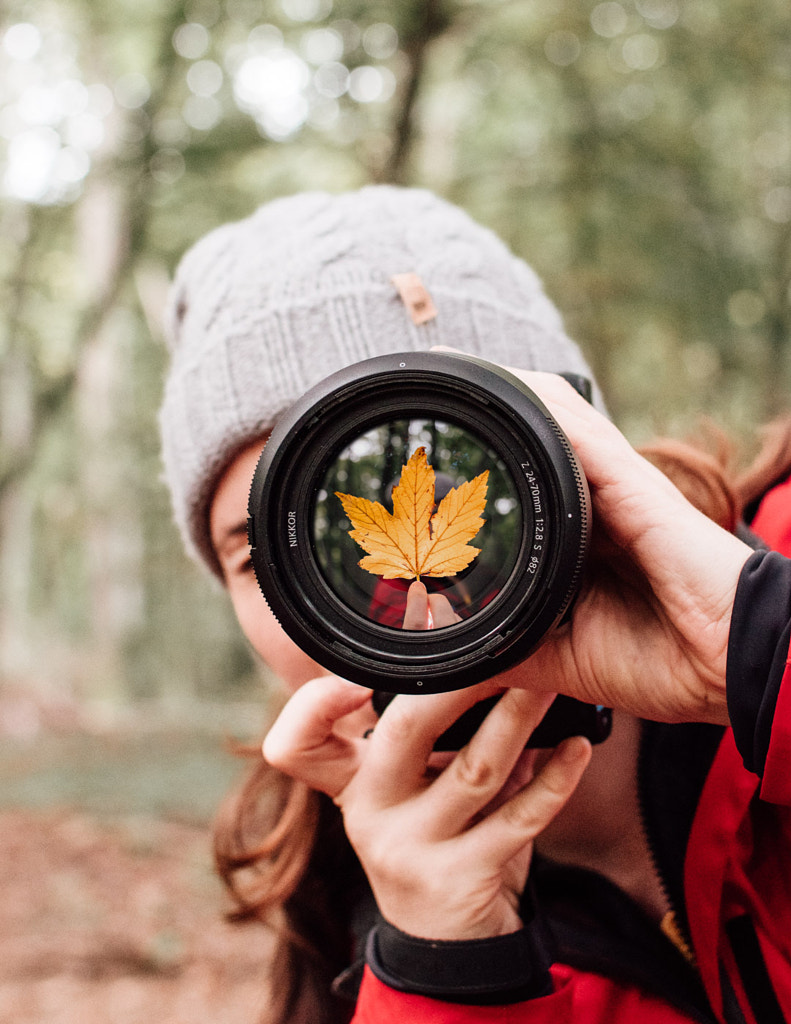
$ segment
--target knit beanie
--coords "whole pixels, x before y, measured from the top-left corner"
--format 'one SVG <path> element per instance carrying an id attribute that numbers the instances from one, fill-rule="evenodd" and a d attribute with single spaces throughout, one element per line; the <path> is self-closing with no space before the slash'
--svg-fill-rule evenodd
<path id="1" fill-rule="evenodd" d="M 591 374 L 576 345 L 565 334 L 559 313 L 545 295 L 536 274 L 495 236 L 459 209 L 428 192 L 391 186 L 371 186 L 346 194 L 303 193 L 269 202 L 247 219 L 218 228 L 199 241 L 184 257 L 175 276 L 166 314 L 166 334 L 172 355 L 160 416 L 165 478 L 172 496 L 175 519 L 189 552 L 221 577 L 209 530 L 209 508 L 218 480 L 237 452 L 269 432 L 280 415 L 310 387 L 342 367 L 372 356 L 444 345 L 505 365 L 532 370 Z M 393 282 L 394 275 L 416 274 L 437 314 L 417 324 Z"/>

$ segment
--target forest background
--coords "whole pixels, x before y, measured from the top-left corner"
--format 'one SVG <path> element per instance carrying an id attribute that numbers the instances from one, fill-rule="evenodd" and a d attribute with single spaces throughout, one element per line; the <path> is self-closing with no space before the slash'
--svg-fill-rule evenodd
<path id="1" fill-rule="evenodd" d="M 787 0 L 398 0 L 113 0 L 6 0 L 0 15 L 0 755 L 0 804 L 207 818 L 235 768 L 216 753 L 222 735 L 255 736 L 261 728 L 267 685 L 236 630 L 221 594 L 182 553 L 161 479 L 156 416 L 167 357 L 160 320 L 167 283 L 182 252 L 207 230 L 273 197 L 306 188 L 338 190 L 382 180 L 432 188 L 498 232 L 537 270 L 603 385 L 611 411 L 632 441 L 698 432 L 704 414 L 749 445 L 755 425 L 789 408 L 791 313 L 791 12 Z"/>

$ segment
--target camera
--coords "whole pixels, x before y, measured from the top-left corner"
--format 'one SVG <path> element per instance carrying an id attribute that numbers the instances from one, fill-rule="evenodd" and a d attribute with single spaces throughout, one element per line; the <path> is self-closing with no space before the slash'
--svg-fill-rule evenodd
<path id="1" fill-rule="evenodd" d="M 570 443 L 542 402 L 519 378 L 497 366 L 472 356 L 433 352 L 406 352 L 371 358 L 339 370 L 311 389 L 279 419 L 264 449 L 253 477 L 248 508 L 248 533 L 254 570 L 265 599 L 287 634 L 318 663 L 342 677 L 386 693 L 431 693 L 473 685 L 527 658 L 564 618 L 577 594 L 589 541 L 592 514 L 586 479 Z M 606 710 L 560 697 L 548 714 L 559 721 L 551 734 L 584 732 L 594 739 L 604 738 L 609 722 Z M 408 611 L 415 579 L 421 581 L 429 595 L 422 603 L 437 614 L 416 626 Z M 576 376 L 571 382 L 584 393 L 588 382 Z"/>

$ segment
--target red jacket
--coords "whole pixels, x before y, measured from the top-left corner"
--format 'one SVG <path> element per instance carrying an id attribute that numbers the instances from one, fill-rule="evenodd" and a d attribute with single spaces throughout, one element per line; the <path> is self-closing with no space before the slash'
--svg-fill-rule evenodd
<path id="1" fill-rule="evenodd" d="M 446 1003 L 422 996 L 399 992 L 378 981 L 368 967 L 365 972 L 353 1024 L 565 1024 L 577 1021 L 606 1024 L 673 1024 L 688 1023 L 690 1019 L 660 999 L 642 994 L 638 989 L 622 987 L 601 976 L 576 971 L 563 965 L 555 965 L 551 969 L 555 990 L 552 994 L 520 1003 L 501 1006 L 469 1006 Z"/>
<path id="2" fill-rule="evenodd" d="M 791 477 L 769 491 L 760 504 L 752 523 L 753 530 L 773 549 L 787 556 L 791 556 Z"/>
<path id="3" fill-rule="evenodd" d="M 789 652 L 791 629 L 791 562 L 775 554 L 755 553 L 744 569 L 735 608 L 729 667 L 729 706 L 734 729 L 716 730 L 710 726 L 662 726 L 649 722 L 644 745 L 658 752 L 649 763 L 649 779 L 661 765 L 654 801 L 653 827 L 647 828 L 661 874 L 663 861 L 668 892 L 676 891 L 675 905 L 698 967 L 693 985 L 702 980 L 704 991 L 685 1002 L 672 982 L 663 996 L 662 983 L 647 986 L 620 968 L 618 949 L 596 969 L 596 950 L 569 939 L 567 963 L 562 940 L 542 995 L 481 1006 L 422 994 L 415 986 L 386 984 L 387 972 L 369 955 L 352 1024 L 560 1024 L 678 1024 L 693 1021 L 715 1021 L 727 1024 L 780 1024 L 791 1019 L 791 672 Z M 679 778 L 673 777 L 679 752 L 691 759 Z M 662 788 L 677 786 L 663 803 L 674 805 L 677 792 L 679 811 L 663 809 Z M 642 955 L 643 969 L 651 974 L 652 957 Z M 696 762 L 701 765 L 699 781 L 695 782 Z M 673 850 L 682 849 L 675 868 Z"/>

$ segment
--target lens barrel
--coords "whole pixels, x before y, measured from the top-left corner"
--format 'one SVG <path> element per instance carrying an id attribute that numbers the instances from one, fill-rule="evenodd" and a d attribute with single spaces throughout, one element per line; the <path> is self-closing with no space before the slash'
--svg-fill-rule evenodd
<path id="1" fill-rule="evenodd" d="M 422 693 L 457 689 L 490 677 L 526 658 L 562 620 L 578 589 L 591 529 L 590 501 L 586 479 L 570 443 L 539 398 L 516 376 L 483 360 L 451 353 L 409 352 L 373 358 L 340 370 L 312 389 L 277 422 L 259 461 L 250 490 L 248 527 L 253 565 L 263 595 L 287 634 L 320 665 L 349 680 L 389 692 Z M 416 448 L 423 447 L 435 474 L 436 503 L 442 488 L 457 488 L 485 470 L 488 488 L 480 533 L 472 540 L 479 552 L 468 567 L 441 579 L 424 579 L 430 589 L 442 593 L 454 608 L 454 623 L 435 629 L 402 629 L 397 625 L 409 580 L 386 580 L 358 566 L 364 552 L 350 535 L 353 525 L 339 499 L 342 491 L 388 506 Z"/>

